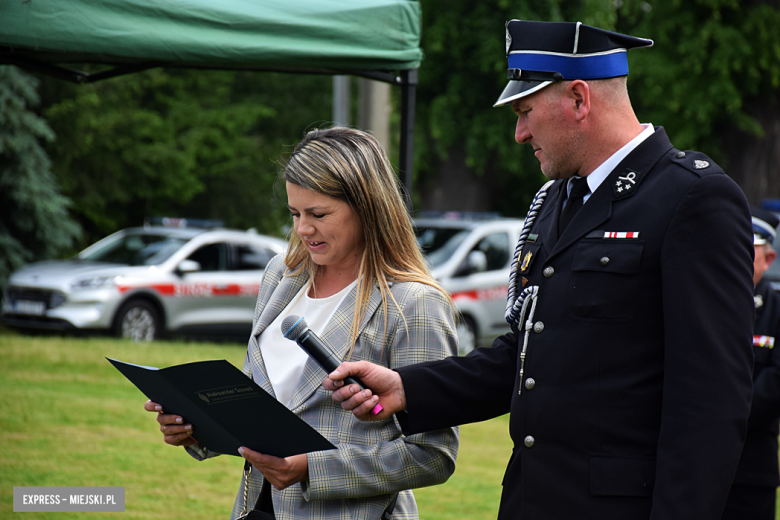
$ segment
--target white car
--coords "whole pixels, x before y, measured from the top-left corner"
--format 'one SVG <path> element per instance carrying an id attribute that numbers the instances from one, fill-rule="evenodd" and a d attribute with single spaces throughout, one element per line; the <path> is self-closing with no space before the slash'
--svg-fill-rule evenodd
<path id="1" fill-rule="evenodd" d="M 437 218 L 420 218 L 414 220 L 419 243 L 430 265 L 432 275 L 451 295 L 461 315 L 458 326 L 459 354 L 465 355 L 477 346 L 489 345 L 497 336 L 509 332 L 510 328 L 504 318 L 506 304 L 510 264 L 524 221 L 519 219 L 503 219 L 481 220 Z"/>
<path id="2" fill-rule="evenodd" d="M 250 333 L 256 299 L 265 266 L 271 258 L 285 250 L 286 241 L 252 232 L 220 229 L 213 230 L 152 226 L 126 229 L 106 237 L 83 251 L 73 259 L 34 263 L 21 268 L 10 276 L 2 303 L 2 320 L 8 326 L 20 329 L 78 330 L 101 330 L 137 340 L 153 340 L 166 333 L 201 334 L 212 336 L 243 335 L 246 339 Z"/>

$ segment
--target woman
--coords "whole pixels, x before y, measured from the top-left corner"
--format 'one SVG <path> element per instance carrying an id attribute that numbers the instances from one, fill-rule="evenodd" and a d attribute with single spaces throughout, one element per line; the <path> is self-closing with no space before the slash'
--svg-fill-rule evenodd
<path id="1" fill-rule="evenodd" d="M 393 420 L 359 422 L 333 402 L 320 383 L 326 375 L 296 344 L 282 337 L 280 323 L 290 314 L 305 316 L 310 328 L 343 359 L 366 360 L 392 368 L 453 355 L 457 350 L 452 301 L 431 277 L 418 247 L 387 156 L 373 136 L 353 129 L 336 128 L 310 131 L 293 153 L 283 173 L 294 226 L 287 255 L 274 257 L 265 270 L 243 371 L 339 448 L 279 459 L 242 447 L 241 454 L 254 467 L 242 480 L 232 518 L 257 505 L 260 510 L 272 509 L 277 518 L 345 518 L 378 519 L 391 509 L 394 519 L 418 518 L 412 488 L 444 483 L 454 469 L 458 443 L 457 428 L 403 438 Z M 185 447 L 199 461 L 215 455 L 192 438 L 192 428 L 180 417 L 164 413 L 156 403 L 146 402 L 145 409 L 157 412 L 166 443 Z"/>

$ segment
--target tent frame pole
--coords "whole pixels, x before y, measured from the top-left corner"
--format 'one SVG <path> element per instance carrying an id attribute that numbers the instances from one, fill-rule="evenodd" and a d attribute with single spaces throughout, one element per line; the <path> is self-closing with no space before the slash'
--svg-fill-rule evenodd
<path id="1" fill-rule="evenodd" d="M 414 134 L 415 122 L 416 88 L 418 80 L 418 68 L 401 71 L 402 82 L 401 89 L 402 100 L 401 105 L 401 130 L 399 151 L 400 165 L 400 175 L 404 188 L 404 196 L 408 211 L 411 213 L 413 209 L 412 199 L 413 185 Z"/>

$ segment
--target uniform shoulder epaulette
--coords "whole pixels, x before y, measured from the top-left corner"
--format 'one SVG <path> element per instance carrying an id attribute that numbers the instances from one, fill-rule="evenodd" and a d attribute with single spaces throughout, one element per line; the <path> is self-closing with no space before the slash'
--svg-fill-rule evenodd
<path id="1" fill-rule="evenodd" d="M 670 153 L 672 157 L 672 161 L 695 173 L 701 174 L 710 173 L 723 173 L 720 167 L 706 155 L 697 151 L 683 151 L 672 149 Z"/>

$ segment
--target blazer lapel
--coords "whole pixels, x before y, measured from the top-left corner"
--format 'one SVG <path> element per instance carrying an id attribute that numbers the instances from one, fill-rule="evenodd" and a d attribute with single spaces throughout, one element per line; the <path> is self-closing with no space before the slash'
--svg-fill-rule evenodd
<path id="1" fill-rule="evenodd" d="M 252 378 L 267 392 L 276 397 L 269 379 L 258 341 L 259 335 L 278 317 L 281 312 L 292 300 L 295 296 L 308 281 L 308 274 L 302 273 L 292 277 L 283 276 L 278 285 L 265 305 L 253 329 L 248 346 L 248 355 L 251 356 L 253 369 Z"/>
<path id="2" fill-rule="evenodd" d="M 350 329 L 354 316 L 358 286 L 355 286 L 341 303 L 330 320 L 320 337 L 325 344 L 340 360 L 344 361 L 349 351 Z M 326 374 L 314 360 L 310 358 L 307 361 L 297 387 L 290 404 L 290 409 L 294 411 L 305 403 L 321 386 L 322 381 Z M 365 314 L 358 329 L 358 337 L 370 320 L 381 303 L 381 293 L 376 283 L 372 288 Z"/>

